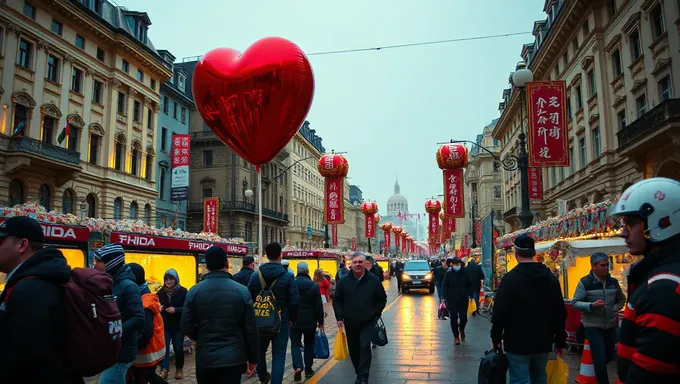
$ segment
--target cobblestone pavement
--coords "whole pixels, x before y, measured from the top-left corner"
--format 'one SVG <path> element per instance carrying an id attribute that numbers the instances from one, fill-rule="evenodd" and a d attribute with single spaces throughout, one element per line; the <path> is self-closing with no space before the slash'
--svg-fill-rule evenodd
<path id="1" fill-rule="evenodd" d="M 388 304 L 383 316 L 388 331 L 389 345 L 374 349 L 370 380 L 371 384 L 437 383 L 466 384 L 477 383 L 477 374 L 479 359 L 490 346 L 489 332 L 491 323 L 483 317 L 470 317 L 466 330 L 467 340 L 458 346 L 453 346 L 453 337 L 448 320 L 437 320 L 436 313 L 437 304 L 436 296 L 423 291 L 414 291 L 406 295 L 399 295 L 396 289 L 396 280 L 384 282 L 388 296 Z M 315 376 L 302 382 L 309 384 L 353 384 L 355 377 L 350 360 L 336 361 L 331 358 L 327 360 L 317 360 L 314 368 L 316 372 Z M 185 357 L 184 380 L 174 380 L 174 367 L 170 373 L 169 382 L 180 384 L 196 383 L 194 357 L 190 354 Z M 337 328 L 332 308 L 327 304 L 326 332 L 332 353 L 334 347 Z M 573 382 L 578 375 L 581 355 L 577 354 L 564 357 L 570 369 L 569 382 Z M 289 346 L 286 358 L 286 371 L 283 382 L 286 384 L 293 383 L 293 369 Z M 244 379 L 243 383 L 250 384 L 260 383 L 255 375 Z M 609 367 L 610 375 L 610 382 L 615 382 L 615 366 L 612 362 Z M 96 384 L 96 378 L 91 378 L 85 381 L 89 384 Z M 271 356 L 268 352 L 268 367 L 271 363 Z"/>

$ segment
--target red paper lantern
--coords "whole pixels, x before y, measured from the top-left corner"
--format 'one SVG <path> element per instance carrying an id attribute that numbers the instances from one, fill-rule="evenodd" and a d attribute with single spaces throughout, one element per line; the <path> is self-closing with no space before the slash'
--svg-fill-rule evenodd
<path id="1" fill-rule="evenodd" d="M 468 163 L 468 149 L 464 145 L 456 143 L 448 143 L 441 146 L 437 152 L 436 158 L 439 168 L 443 170 L 458 169 L 467 167 Z"/>
<path id="2" fill-rule="evenodd" d="M 374 216 L 374 220 L 376 225 L 379 223 L 381 216 L 379 214 L 375 214 Z"/>
<path id="3" fill-rule="evenodd" d="M 328 178 L 340 177 L 345 178 L 348 174 L 349 167 L 347 159 L 343 155 L 334 153 L 324 154 L 319 160 L 317 166 L 319 172 L 323 177 Z"/>
<path id="4" fill-rule="evenodd" d="M 376 203 L 368 201 L 363 203 L 361 207 L 362 211 L 365 215 L 365 238 L 371 238 L 375 237 L 375 228 L 377 224 L 375 217 L 378 211 L 378 207 Z"/>
<path id="5" fill-rule="evenodd" d="M 349 167 L 347 159 L 340 154 L 331 153 L 329 154 L 324 154 L 320 159 L 317 165 L 319 172 L 325 179 L 324 203 L 325 205 L 325 224 L 342 224 L 345 222 L 344 217 L 344 180 L 348 173 Z"/>
<path id="6" fill-rule="evenodd" d="M 429 239 L 433 239 L 437 237 L 439 233 L 439 214 L 441 210 L 441 204 L 438 200 L 432 199 L 425 202 L 425 209 L 429 216 L 428 233 Z"/>
<path id="7" fill-rule="evenodd" d="M 425 208 L 426 212 L 431 213 L 438 214 L 441 210 L 442 209 L 441 202 L 437 200 L 431 199 L 432 200 L 428 200 L 425 204 Z"/>
<path id="8" fill-rule="evenodd" d="M 403 230 L 401 226 L 393 226 L 392 229 L 393 234 L 394 232 L 395 243 L 395 247 L 397 248 L 401 248 L 401 239 L 400 234 L 401 234 Z"/>
<path id="9" fill-rule="evenodd" d="M 383 230 L 389 232 L 392 228 L 392 224 L 390 222 L 386 222 L 382 224 L 381 227 Z"/>
<path id="10" fill-rule="evenodd" d="M 370 214 L 375 215 L 378 211 L 378 207 L 376 203 L 372 202 L 364 202 L 361 207 L 363 213 L 366 214 Z"/>

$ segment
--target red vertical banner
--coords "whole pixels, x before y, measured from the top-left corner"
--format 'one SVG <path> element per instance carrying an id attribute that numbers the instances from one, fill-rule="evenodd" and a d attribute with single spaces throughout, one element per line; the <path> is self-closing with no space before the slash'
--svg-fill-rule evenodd
<path id="1" fill-rule="evenodd" d="M 344 217 L 344 178 L 340 177 L 333 178 L 325 178 L 325 214 L 326 224 L 342 224 L 345 222 Z"/>
<path id="2" fill-rule="evenodd" d="M 367 238 L 371 238 L 375 237 L 375 219 L 374 214 L 365 214 L 365 237 Z"/>
<path id="3" fill-rule="evenodd" d="M 476 244 L 480 247 L 481 247 L 482 241 L 482 220 L 476 220 L 475 223 L 475 234 Z"/>
<path id="4" fill-rule="evenodd" d="M 338 231 L 337 224 L 333 224 L 331 225 L 332 231 L 332 245 L 334 248 L 338 246 Z"/>
<path id="5" fill-rule="evenodd" d="M 462 249 L 463 248 L 468 248 L 468 234 L 464 234 L 463 239 Z"/>
<path id="6" fill-rule="evenodd" d="M 395 232 L 395 243 L 394 247 L 399 249 L 401 248 L 400 241 L 401 238 L 398 233 L 397 235 Z"/>
<path id="7" fill-rule="evenodd" d="M 444 186 L 444 213 L 446 217 L 453 218 L 465 218 L 465 213 L 463 207 L 464 196 L 463 183 L 463 169 L 443 170 Z"/>
<path id="8" fill-rule="evenodd" d="M 412 242 L 410 246 L 411 250 L 410 248 L 410 252 L 411 254 L 415 254 L 415 244 Z"/>
<path id="9" fill-rule="evenodd" d="M 449 228 L 449 232 L 452 234 L 456 232 L 456 219 L 454 218 L 449 218 L 448 221 Z"/>
<path id="10" fill-rule="evenodd" d="M 528 171 L 529 181 L 529 198 L 532 199 L 538 199 L 538 200 L 542 199 L 542 187 L 541 172 L 541 168 L 533 167 L 529 167 Z"/>
<path id="11" fill-rule="evenodd" d="M 561 81 L 527 82 L 528 118 L 528 141 L 529 167 L 564 167 L 570 165 L 567 123 L 566 92 L 566 81 Z"/>
<path id="12" fill-rule="evenodd" d="M 429 216 L 428 234 L 430 239 L 436 239 L 439 234 L 439 219 L 438 214 L 434 213 L 430 213 Z"/>
<path id="13" fill-rule="evenodd" d="M 356 245 L 357 247 L 356 238 L 353 237 L 351 243 L 351 247 L 352 251 L 356 251 Z"/>
<path id="14" fill-rule="evenodd" d="M 386 248 L 389 249 L 391 245 L 390 242 L 390 231 L 388 230 L 384 230 L 384 243 Z"/>
<path id="15" fill-rule="evenodd" d="M 203 232 L 205 232 L 217 234 L 218 232 L 219 202 L 219 197 L 210 197 L 208 198 L 204 198 L 203 217 Z"/>

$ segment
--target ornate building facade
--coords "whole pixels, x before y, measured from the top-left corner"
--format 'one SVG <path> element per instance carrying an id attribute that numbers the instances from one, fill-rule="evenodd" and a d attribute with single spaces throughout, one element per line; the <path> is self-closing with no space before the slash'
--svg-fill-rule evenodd
<path id="1" fill-rule="evenodd" d="M 9 1 L 0 3 L 0 106 L 0 203 L 10 205 L 36 201 L 49 209 L 83 216 L 109 218 L 145 218 L 148 223 L 155 214 L 156 187 L 155 157 L 160 84 L 171 78 L 171 73 L 149 39 L 148 32 L 151 21 L 146 13 L 127 10 L 105 1 L 89 2 L 89 6 L 77 1 L 54 0 L 37 2 Z M 68 123 L 70 134 L 59 141 Z"/>
<path id="2" fill-rule="evenodd" d="M 546 168 L 542 169 L 543 201 L 531 204 L 537 219 L 557 214 L 558 201 L 565 200 L 569 209 L 615 196 L 638 179 L 660 175 L 680 178 L 680 103 L 676 95 L 680 87 L 680 4 L 676 1 L 645 0 L 577 1 L 546 0 L 544 9 L 548 18 L 534 24 L 535 42 L 523 46 L 522 57 L 534 74 L 534 80 L 565 80 L 567 84 L 568 136 L 571 166 L 562 168 Z M 499 107 L 501 115 L 492 136 L 502 141 L 501 157 L 518 153 L 518 134 L 522 125 L 526 130 L 527 120 L 520 122 L 519 109 L 527 107 L 520 102 L 520 92 L 513 86 L 503 91 L 503 99 Z M 503 172 L 504 216 L 510 231 L 517 229 L 521 195 L 519 172 Z"/>

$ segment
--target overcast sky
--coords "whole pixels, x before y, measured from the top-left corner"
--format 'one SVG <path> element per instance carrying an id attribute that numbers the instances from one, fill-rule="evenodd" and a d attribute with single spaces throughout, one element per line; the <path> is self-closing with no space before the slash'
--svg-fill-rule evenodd
<path id="1" fill-rule="evenodd" d="M 436 143 L 452 139 L 473 140 L 483 127 L 499 116 L 497 108 L 510 73 L 520 58 L 522 44 L 534 41 L 531 34 L 509 37 L 334 55 L 312 55 L 318 52 L 373 47 L 531 31 L 535 20 L 545 19 L 544 0 L 491 0 L 479 1 L 457 0 L 349 0 L 338 2 L 303 0 L 143 0 L 114 0 L 117 4 L 133 10 L 147 12 L 152 22 L 149 35 L 157 49 L 167 49 L 181 61 L 184 57 L 201 55 L 216 47 L 229 47 L 242 50 L 261 37 L 280 36 L 292 40 L 308 53 L 315 73 L 316 89 L 314 100 L 308 119 L 321 137 L 326 150 L 346 151 L 350 167 L 350 182 L 361 187 L 365 199 L 375 200 L 383 213 L 387 198 L 392 194 L 395 178 L 398 174 L 402 194 L 409 198 L 410 212 L 423 212 L 425 199 L 442 193 L 442 175 L 435 162 Z"/>

